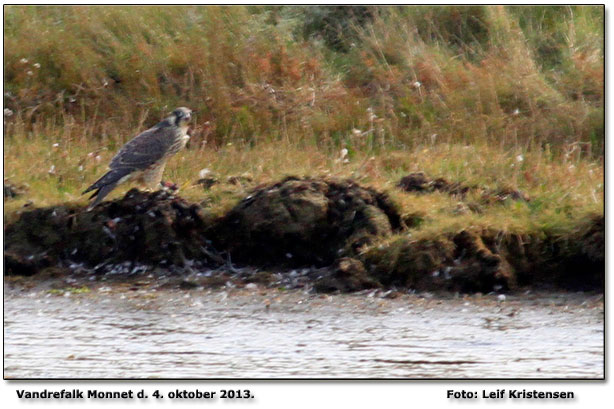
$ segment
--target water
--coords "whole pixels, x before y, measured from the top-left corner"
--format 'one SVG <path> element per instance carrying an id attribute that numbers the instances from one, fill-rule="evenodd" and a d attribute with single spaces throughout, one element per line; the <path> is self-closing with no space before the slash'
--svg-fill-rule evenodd
<path id="1" fill-rule="evenodd" d="M 44 290 L 5 290 L 4 315 L 5 378 L 277 378 L 281 377 L 356 378 L 603 378 L 604 349 L 603 299 L 600 295 L 560 294 L 509 296 L 503 301 L 494 296 L 460 298 L 406 295 L 391 299 L 381 297 L 382 293 L 325 296 L 293 292 L 232 290 L 220 291 L 136 290 L 100 287 L 89 293 L 56 295 Z"/>

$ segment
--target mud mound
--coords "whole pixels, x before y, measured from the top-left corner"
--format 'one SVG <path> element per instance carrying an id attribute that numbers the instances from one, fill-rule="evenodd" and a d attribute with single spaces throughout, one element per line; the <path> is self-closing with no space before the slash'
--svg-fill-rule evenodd
<path id="1" fill-rule="evenodd" d="M 400 229 L 402 223 L 397 208 L 384 193 L 360 186 L 350 180 L 328 180 L 290 177 L 278 183 L 257 190 L 243 200 L 224 217 L 215 230 L 216 247 L 230 250 L 233 260 L 254 264 L 327 265 L 343 255 L 351 255 L 378 236 L 388 236 L 392 231 Z"/>
<path id="2" fill-rule="evenodd" d="M 204 190 L 208 190 L 213 186 L 219 183 L 219 180 L 214 177 L 207 177 L 199 179 L 193 184 L 202 186 Z"/>
<path id="3" fill-rule="evenodd" d="M 374 288 L 380 288 L 381 284 L 368 274 L 361 261 L 351 258 L 344 257 L 336 261 L 328 273 L 316 280 L 314 287 L 316 291 L 326 293 L 339 291 L 342 292 L 351 292 Z"/>
<path id="4" fill-rule="evenodd" d="M 590 290 L 603 290 L 605 273 L 604 216 L 593 216 L 579 226 L 576 231 L 564 235 L 547 231 L 530 234 L 513 234 L 497 231 L 464 231 L 431 239 L 414 240 L 408 237 L 401 237 L 387 244 L 370 248 L 360 257 L 372 277 L 387 287 L 393 286 L 424 291 L 448 290 L 468 293 L 512 290 L 528 286 L 545 289 Z"/>
<path id="5" fill-rule="evenodd" d="M 422 172 L 415 172 L 417 173 L 412 173 L 402 178 L 398 183 L 398 187 L 407 192 L 431 193 L 432 192 L 438 191 L 447 193 L 451 195 L 457 195 L 464 197 L 471 188 L 462 184 L 449 182 L 445 178 L 431 179 Z"/>
<path id="6" fill-rule="evenodd" d="M 3 197 L 6 198 L 14 198 L 20 196 L 26 192 L 26 188 L 22 186 L 19 186 L 13 183 L 6 179 L 3 182 Z"/>
<path id="7" fill-rule="evenodd" d="M 397 186 L 406 192 L 426 193 L 441 192 L 464 199 L 469 191 L 476 191 L 480 193 L 482 204 L 488 204 L 501 203 L 507 200 L 526 201 L 530 201 L 529 196 L 524 192 L 506 187 L 498 189 L 489 189 L 475 185 L 471 186 L 462 184 L 459 182 L 451 182 L 443 178 L 432 179 L 422 172 L 416 172 L 403 177 L 399 182 Z"/>
<path id="8" fill-rule="evenodd" d="M 363 256 L 364 262 L 374 277 L 387 287 L 393 286 L 421 291 L 448 290 L 467 293 L 480 291 L 485 292 L 507 289 L 514 286 L 514 279 L 505 261 L 486 246 L 479 235 L 467 231 L 463 231 L 451 237 L 441 237 L 430 240 L 412 240 L 408 238 L 400 238 L 387 245 L 371 249 Z"/>
<path id="9" fill-rule="evenodd" d="M 486 292 L 511 290 L 527 287 L 591 290 L 604 288 L 605 256 L 605 224 L 603 214 L 586 218 L 571 231 L 537 230 L 521 234 L 474 228 L 417 240 L 406 234 L 386 238 L 407 224 L 419 225 L 422 216 L 417 214 L 402 221 L 396 207 L 385 194 L 358 185 L 350 180 L 335 180 L 287 178 L 281 182 L 255 190 L 221 218 L 214 219 L 205 209 L 164 191 L 145 193 L 133 189 L 120 199 L 103 203 L 89 212 L 78 206 L 56 206 L 24 211 L 18 220 L 5 228 L 4 262 L 6 274 L 62 276 L 62 272 L 85 270 L 111 274 L 123 280 L 128 276 L 158 270 L 161 276 L 171 275 L 181 283 L 180 288 L 188 286 L 244 285 L 255 283 L 295 288 L 311 286 L 321 292 L 349 292 L 381 287 L 430 291 Z M 274 273 L 260 268 L 275 265 Z M 245 265 L 234 267 L 231 260 Z"/>
<path id="10" fill-rule="evenodd" d="M 577 226 L 571 233 L 566 234 L 548 233 L 544 235 L 531 235 L 508 237 L 503 245 L 505 255 L 516 270 L 519 284 L 546 287 L 555 287 L 578 290 L 605 289 L 605 220 L 603 215 L 596 215 L 588 218 Z"/>
<path id="11" fill-rule="evenodd" d="M 206 263 L 213 263 L 221 261 L 210 247 L 203 233 L 209 220 L 201 207 L 161 191 L 154 193 L 144 193 L 133 188 L 121 199 L 103 203 L 89 212 L 80 207 L 58 206 L 36 209 L 23 213 L 18 221 L 6 228 L 5 257 L 7 273 L 29 275 L 47 266 L 80 263 L 90 267 L 101 267 L 125 262 L 164 266 L 183 266 L 188 259 Z"/>

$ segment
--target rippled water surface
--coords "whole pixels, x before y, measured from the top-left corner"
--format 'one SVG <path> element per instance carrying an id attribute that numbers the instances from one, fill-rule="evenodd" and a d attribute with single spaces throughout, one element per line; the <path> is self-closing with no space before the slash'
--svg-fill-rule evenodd
<path id="1" fill-rule="evenodd" d="M 293 292 L 224 291 L 120 290 L 102 287 L 85 294 L 60 293 L 43 290 L 6 290 L 4 305 L 4 376 L 12 378 L 148 378 L 152 377 L 177 378 L 265 377 L 438 378 L 490 377 L 501 378 L 599 378 L 603 376 L 603 300 L 599 295 L 561 294 L 509 296 L 504 300 L 491 296 L 461 298 L 405 295 L 392 299 L 382 297 L 383 293 L 325 296 Z"/>

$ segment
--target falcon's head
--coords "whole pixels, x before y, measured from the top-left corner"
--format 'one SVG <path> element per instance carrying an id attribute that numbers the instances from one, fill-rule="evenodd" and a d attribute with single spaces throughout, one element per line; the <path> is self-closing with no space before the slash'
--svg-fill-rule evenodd
<path id="1" fill-rule="evenodd" d="M 184 107 L 181 107 L 174 110 L 170 118 L 172 123 L 177 126 L 187 126 L 187 125 L 191 118 L 192 111 L 188 108 Z"/>

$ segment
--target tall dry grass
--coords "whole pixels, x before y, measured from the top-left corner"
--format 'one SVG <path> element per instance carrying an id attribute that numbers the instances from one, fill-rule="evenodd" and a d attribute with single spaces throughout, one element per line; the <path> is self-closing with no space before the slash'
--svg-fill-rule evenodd
<path id="1" fill-rule="evenodd" d="M 283 140 L 328 149 L 343 146 L 357 150 L 387 147 L 403 148 L 443 143 L 481 143 L 517 149 L 549 149 L 562 152 L 577 148 L 589 156 L 603 154 L 603 7 L 593 7 L 268 7 L 83 7 L 5 6 L 5 97 L 5 134 L 10 138 L 36 134 L 78 142 L 91 139 L 110 150 L 178 105 L 188 105 L 198 113 L 193 129 L 193 147 L 218 147 L 230 142 L 248 145 Z"/>
<path id="2" fill-rule="evenodd" d="M 396 9 L 386 18 L 376 18 L 373 25 L 364 33 L 361 47 L 353 52 L 352 77 L 360 82 L 355 83 L 372 91 L 371 98 L 378 102 L 378 111 L 387 118 L 388 133 L 401 140 L 425 142 L 432 141 L 499 144 L 503 146 L 543 147 L 549 145 L 563 147 L 580 143 L 585 150 L 599 152 L 603 145 L 603 61 L 598 57 L 603 50 L 598 36 L 585 38 L 583 43 L 575 43 L 575 38 L 567 37 L 567 43 L 558 46 L 566 49 L 561 57 L 560 67 L 544 66 L 539 59 L 538 49 L 532 48 L 513 13 L 504 7 L 480 7 L 475 10 L 480 20 L 473 36 L 459 28 L 457 33 L 444 32 L 474 17 L 464 8 L 449 9 L 425 8 Z M 570 8 L 564 28 L 571 29 L 575 9 Z M 415 23 L 424 19 L 424 29 Z M 574 90 L 569 86 L 573 82 L 579 82 Z M 441 18 L 447 22 L 442 26 L 437 23 Z M 573 68 L 569 66 L 569 60 L 574 62 Z"/>

